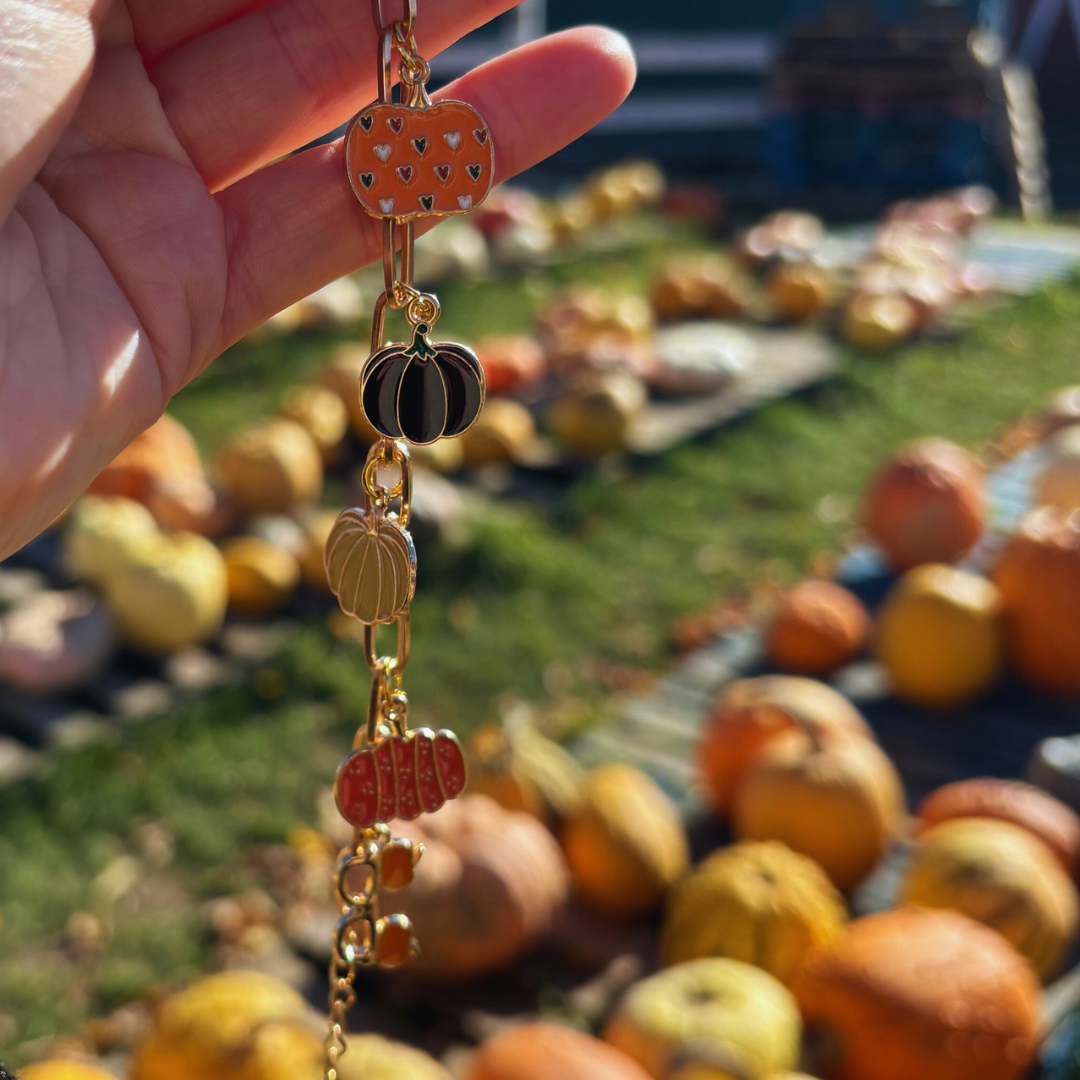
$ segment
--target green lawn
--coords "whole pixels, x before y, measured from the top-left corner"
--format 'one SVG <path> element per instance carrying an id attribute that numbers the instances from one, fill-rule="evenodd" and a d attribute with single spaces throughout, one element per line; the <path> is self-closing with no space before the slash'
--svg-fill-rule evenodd
<path id="1" fill-rule="evenodd" d="M 875 463 L 902 439 L 940 433 L 977 448 L 1057 386 L 1078 380 L 1075 327 L 1080 324 L 1080 284 L 993 310 L 959 343 L 918 346 L 893 359 L 845 357 L 843 377 L 816 396 L 771 405 L 755 418 L 618 479 L 583 481 L 553 515 L 523 505 L 493 504 L 477 513 L 455 545 L 421 550 L 423 581 L 413 610 L 414 650 L 407 683 L 417 720 L 466 729 L 497 714 L 501 702 L 520 697 L 563 708 L 580 719 L 604 708 L 597 667 L 614 663 L 659 670 L 670 660 L 669 623 L 721 594 L 743 590 L 764 575 L 793 578 L 815 552 L 833 548 L 852 525 L 856 496 Z M 0 793 L 0 1058 L 18 1065 L 26 1042 L 75 1025 L 164 981 L 188 978 L 206 964 L 209 941 L 199 902 L 243 887 L 253 878 L 241 854 L 253 843 L 280 841 L 293 824 L 313 821 L 315 795 L 328 782 L 362 710 L 367 687 L 358 648 L 334 641 L 318 624 L 303 628 L 284 655 L 243 688 L 213 694 L 180 712 L 126 731 L 118 743 L 56 756 L 40 778 Z M 273 406 L 282 386 L 319 367 L 332 343 L 326 335 L 235 349 L 177 401 L 176 412 L 206 440 Z M 485 329 L 522 327 L 529 311 L 564 278 L 597 276 L 599 263 L 525 281 L 442 290 L 447 330 L 473 337 Z M 65 940 L 65 925 L 75 910 L 98 913 L 111 935 L 103 949 L 77 948 Z M 605 279 L 633 282 L 647 272 L 648 252 L 615 259 L 603 269 Z M 818 513 L 824 496 L 850 514 Z M 160 825 L 151 844 L 146 826 Z"/>

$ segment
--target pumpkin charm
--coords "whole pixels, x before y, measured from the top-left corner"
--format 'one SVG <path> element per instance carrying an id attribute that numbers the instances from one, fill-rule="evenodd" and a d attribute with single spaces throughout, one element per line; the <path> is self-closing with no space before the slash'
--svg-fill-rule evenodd
<path id="1" fill-rule="evenodd" d="M 422 216 L 445 216 L 465 214 L 481 203 L 492 187 L 494 171 L 494 153 L 489 130 L 477 111 L 464 102 L 449 101 L 417 108 L 385 103 L 374 104 L 354 118 L 346 135 L 346 164 L 352 189 L 364 210 L 373 217 L 406 221 Z"/>
<path id="2" fill-rule="evenodd" d="M 391 344 L 373 353 L 362 370 L 360 392 L 363 408 L 370 424 L 383 436 L 420 445 L 430 444 L 441 438 L 459 436 L 474 423 L 484 402 L 485 384 L 483 369 L 476 355 L 462 344 L 429 341 L 430 326 L 420 322 L 414 329 L 411 344 Z"/>
<path id="3" fill-rule="evenodd" d="M 344 511 L 338 518 L 326 542 L 324 559 L 329 586 L 345 612 L 368 624 L 393 622 L 406 611 L 414 595 L 416 575 L 416 554 L 410 534 L 392 518 L 380 513 L 353 508 Z"/>
<path id="4" fill-rule="evenodd" d="M 335 785 L 335 798 L 342 817 L 356 828 L 367 828 L 392 819 L 415 820 L 421 813 L 433 813 L 464 790 L 466 775 L 463 750 L 452 732 L 421 728 L 403 734 L 391 736 L 352 752 L 339 767 Z"/>

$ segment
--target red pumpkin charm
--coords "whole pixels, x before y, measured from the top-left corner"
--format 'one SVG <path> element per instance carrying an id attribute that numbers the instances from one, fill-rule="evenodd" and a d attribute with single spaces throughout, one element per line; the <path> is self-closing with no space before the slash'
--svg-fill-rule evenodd
<path id="1" fill-rule="evenodd" d="M 459 436 L 474 423 L 482 407 L 485 394 L 485 380 L 482 366 L 474 353 L 463 345 L 446 342 L 432 342 L 428 339 L 429 325 L 422 322 L 415 327 L 410 345 L 391 344 L 373 353 L 364 366 L 360 382 L 361 403 L 369 423 L 383 436 L 420 445 L 430 444 L 441 438 Z"/>
<path id="2" fill-rule="evenodd" d="M 489 130 L 476 110 L 461 101 L 448 101 L 416 108 L 384 103 L 374 104 L 353 118 L 345 138 L 347 168 L 352 188 L 365 211 L 373 217 L 406 221 L 419 216 L 445 216 L 465 214 L 481 203 L 492 187 L 494 170 L 494 154 Z"/>
<path id="3" fill-rule="evenodd" d="M 411 821 L 426 812 L 433 812 L 463 791 L 466 777 L 463 751 L 456 737 L 449 731 L 436 732 L 422 728 L 400 735 L 394 735 L 355 751 L 346 758 L 339 768 L 335 786 L 335 796 L 340 813 L 353 827 L 366 828 L 397 818 Z"/>

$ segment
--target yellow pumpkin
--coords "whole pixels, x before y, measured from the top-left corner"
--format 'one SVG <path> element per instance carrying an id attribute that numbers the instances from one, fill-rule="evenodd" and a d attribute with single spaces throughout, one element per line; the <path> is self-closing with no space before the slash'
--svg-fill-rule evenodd
<path id="1" fill-rule="evenodd" d="M 802 731 L 779 736 L 763 748 L 752 764 L 736 796 L 733 818 L 734 831 L 739 838 L 758 840 L 776 839 L 819 863 L 839 889 L 848 891 L 870 874 L 900 831 L 904 816 L 903 792 L 900 779 L 888 757 L 876 744 L 867 740 L 822 743 Z"/>
<path id="2" fill-rule="evenodd" d="M 527 723 L 503 727 L 491 725 L 478 729 L 468 743 L 469 792 L 486 795 L 507 809 L 523 811 L 550 824 L 564 819 L 580 802 L 585 784 L 585 771 L 564 748 L 542 735 Z"/>
<path id="3" fill-rule="evenodd" d="M 823 870 L 816 863 L 777 842 L 743 842 L 714 853 L 672 891 L 666 909 L 660 944 L 662 961 L 668 965 L 708 956 L 721 956 L 750 963 L 769 972 L 784 984 L 789 984 L 812 949 L 829 943 L 841 930 L 848 917 L 843 902 Z"/>
<path id="4" fill-rule="evenodd" d="M 328 387 L 320 385 L 292 387 L 284 396 L 281 409 L 282 416 L 300 425 L 310 434 L 318 449 L 324 463 L 331 463 L 341 458 L 344 439 L 349 427 L 349 417 L 347 408 L 339 395 Z"/>
<path id="5" fill-rule="evenodd" d="M 112 574 L 148 552 L 159 542 L 160 532 L 152 513 L 139 502 L 120 496 L 88 496 L 76 503 L 66 517 L 63 541 L 64 558 L 70 571 L 81 581 L 103 586 Z"/>
<path id="6" fill-rule="evenodd" d="M 823 314 L 829 306 L 833 283 L 831 275 L 825 270 L 809 262 L 796 264 L 782 264 L 773 271 L 768 280 L 768 296 L 774 311 L 784 320 L 797 323 L 807 322 Z"/>
<path id="7" fill-rule="evenodd" d="M 283 513 L 316 500 L 321 491 L 323 482 L 322 463 L 317 445 L 308 431 L 293 420 L 274 418 L 253 426 L 225 444 L 219 451 L 216 459 L 219 476 L 232 502 L 245 513 Z"/>
<path id="8" fill-rule="evenodd" d="M 251 971 L 238 971 L 209 976 L 170 997 L 161 1005 L 150 1033 L 135 1052 L 131 1080 L 297 1080 L 301 1077 L 318 1078 L 322 1043 L 307 1024 L 309 1010 L 300 994 L 274 977 Z"/>
<path id="9" fill-rule="evenodd" d="M 563 827 L 562 840 L 576 891 L 589 906 L 602 913 L 626 918 L 648 913 L 658 907 L 668 889 L 689 869 L 689 846 L 677 808 L 655 782 L 643 772 L 629 765 L 607 764 L 594 769 L 588 777 L 580 804 L 571 812 Z"/>
<path id="10" fill-rule="evenodd" d="M 53 1059 L 34 1063 L 21 1070 L 18 1076 L 20 1080 L 115 1080 L 115 1075 L 91 1064 L 72 1060 Z"/>
<path id="11" fill-rule="evenodd" d="M 903 900 L 927 907 L 955 910 L 997 930 L 1033 963 L 1043 977 L 1056 973 L 1076 940 L 1080 915 L 1076 888 L 1047 847 L 1019 825 L 988 818 L 963 818 L 937 824 L 923 833 L 916 847 L 902 890 Z"/>
<path id="12" fill-rule="evenodd" d="M 336 349 L 328 366 L 322 373 L 321 383 L 337 395 L 347 410 L 353 434 L 365 445 L 370 445 L 379 437 L 368 421 L 360 400 L 359 383 L 363 368 L 369 356 L 368 348 L 355 344 L 343 344 Z"/>
<path id="13" fill-rule="evenodd" d="M 477 420 L 462 436 L 461 443 L 465 461 L 471 465 L 478 465 L 511 462 L 532 442 L 536 434 L 536 426 L 532 415 L 526 407 L 513 398 L 489 398 Z"/>
<path id="14" fill-rule="evenodd" d="M 674 1080 L 694 1065 L 709 1065 L 750 1080 L 763 1080 L 775 1071 L 794 1068 L 799 1060 L 801 1024 L 798 1008 L 791 993 L 769 974 L 751 965 L 730 959 L 706 958 L 670 967 L 633 985 L 616 1008 L 603 1033 L 605 1039 L 637 1061 L 656 1080 Z"/>
<path id="15" fill-rule="evenodd" d="M 168 654 L 208 641 L 219 632 L 224 618 L 228 597 L 227 573 L 221 552 L 208 540 L 191 532 L 160 536 L 157 544 L 111 574 L 105 583 L 106 604 L 114 616 L 122 637 L 134 648 L 145 652 Z"/>
<path id="16" fill-rule="evenodd" d="M 566 392 L 553 404 L 548 418 L 553 434 L 571 452 L 589 456 L 597 456 L 625 449 L 632 425 L 645 409 L 647 402 L 647 393 L 640 378 L 626 371 L 603 371 L 594 373 Z"/>
<path id="17" fill-rule="evenodd" d="M 402 1043 L 391 1041 L 374 1034 L 348 1036 L 348 1050 L 340 1060 L 338 1070 L 340 1080 L 451 1080 L 450 1073 L 440 1064 L 426 1053 Z"/>
<path id="18" fill-rule="evenodd" d="M 881 353 L 893 351 L 913 336 L 917 330 L 916 313 L 913 304 L 903 296 L 865 293 L 855 295 L 849 301 L 841 317 L 841 334 L 848 343 L 863 351 Z"/>
<path id="19" fill-rule="evenodd" d="M 300 568 L 296 556 L 260 537 L 242 536 L 227 540 L 221 547 L 226 569 L 230 605 L 240 610 L 255 613 L 269 613 L 277 610 L 287 603 L 299 582 Z"/>
<path id="20" fill-rule="evenodd" d="M 890 593 L 879 614 L 877 655 L 889 674 L 896 696 L 920 705 L 943 708 L 960 705 L 987 690 L 998 676 L 1004 660 L 1004 614 L 1001 596 L 993 583 L 977 574 L 942 564 L 928 564 L 907 572 Z"/>

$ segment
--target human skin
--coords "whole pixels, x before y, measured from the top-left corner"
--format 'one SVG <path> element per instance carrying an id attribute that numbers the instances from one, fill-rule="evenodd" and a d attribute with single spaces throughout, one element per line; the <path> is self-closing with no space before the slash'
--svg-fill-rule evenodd
<path id="1" fill-rule="evenodd" d="M 0 0 L 0 559 L 46 527 L 123 447 L 158 418 L 172 396 L 239 338 L 283 307 L 380 256 L 381 226 L 361 211 L 347 181 L 340 142 L 285 156 L 340 124 L 376 96 L 376 33 L 366 0 Z M 590 27 L 556 34 L 489 62 L 458 80 L 441 95 L 473 103 L 491 128 L 499 181 L 527 168 L 583 134 L 622 102 L 634 82 L 634 61 L 627 41 L 612 30 Z M 428 58 L 514 4 L 517 0 L 419 0 L 418 44 Z M 403 0 L 384 0 L 388 14 Z"/>

